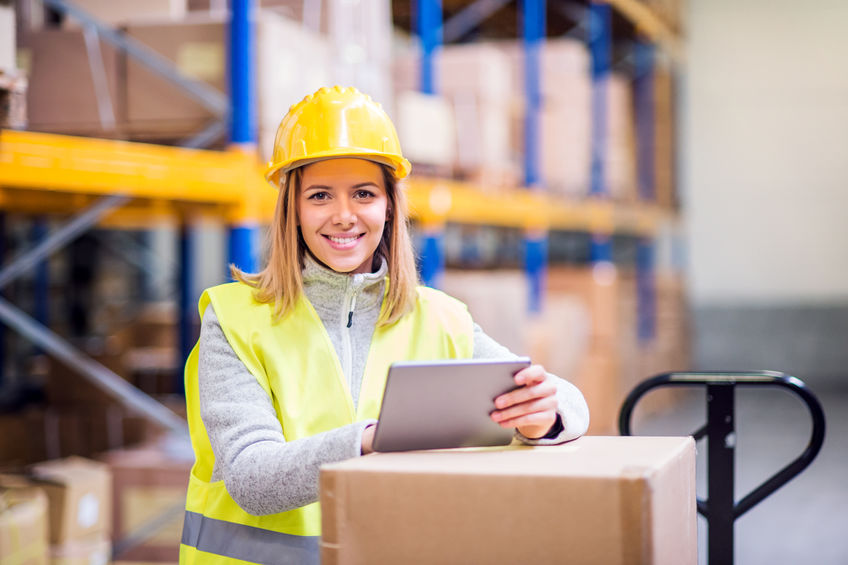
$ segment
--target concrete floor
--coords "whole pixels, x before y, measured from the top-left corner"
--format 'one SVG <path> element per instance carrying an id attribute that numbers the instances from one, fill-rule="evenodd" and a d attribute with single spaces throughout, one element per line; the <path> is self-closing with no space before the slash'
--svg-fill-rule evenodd
<path id="1" fill-rule="evenodd" d="M 735 528 L 735 561 L 737 565 L 774 565 L 783 564 L 848 565 L 848 390 L 835 391 L 816 391 L 825 413 L 826 431 L 824 446 L 816 459 L 806 470 L 737 520 Z M 801 453 L 809 440 L 811 424 L 805 405 L 794 396 L 780 389 L 770 388 L 754 390 L 736 387 L 736 500 L 741 498 Z M 650 414 L 640 408 L 634 415 L 634 432 L 639 435 L 680 435 L 692 433 L 705 422 L 705 398 L 702 391 L 691 390 L 679 395 L 671 408 Z M 698 441 L 697 481 L 699 497 L 706 497 L 706 441 Z M 699 516 L 699 564 L 706 565 L 706 521 Z"/>

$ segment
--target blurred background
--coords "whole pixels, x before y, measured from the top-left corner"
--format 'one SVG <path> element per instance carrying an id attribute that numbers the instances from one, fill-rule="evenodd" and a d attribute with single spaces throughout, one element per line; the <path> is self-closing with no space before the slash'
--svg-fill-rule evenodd
<path id="1" fill-rule="evenodd" d="M 803 379 L 823 403 L 829 431 L 821 454 L 808 470 L 738 521 L 735 555 L 739 563 L 848 563 L 848 492 L 839 478 L 848 460 L 848 385 L 844 371 L 848 357 L 848 224 L 843 220 L 848 172 L 847 3 L 836 0 L 612 0 L 594 3 L 583 0 L 75 0 L 0 0 L 0 343 L 0 470 L 77 455 L 103 462 L 113 478 L 112 521 L 88 552 L 111 552 L 122 561 L 175 562 L 191 449 L 168 433 L 184 427 L 182 366 L 198 335 L 197 299 L 203 288 L 228 281 L 228 263 L 253 271 L 262 265 L 264 230 L 270 221 L 277 192 L 261 179 L 278 123 L 290 106 L 321 86 L 356 86 L 382 104 L 395 123 L 413 175 L 405 182 L 422 280 L 463 300 L 486 332 L 518 354 L 526 354 L 582 388 L 592 411 L 591 435 L 618 434 L 618 412 L 627 393 L 649 376 L 674 371 L 781 371 Z M 780 391 L 745 389 L 737 394 L 737 500 L 803 450 L 811 433 L 810 419 L 801 402 Z M 705 422 L 703 390 L 676 389 L 649 394 L 634 415 L 636 434 L 690 435 Z M 699 443 L 698 493 L 706 497 L 704 445 Z M 706 564 L 703 520 L 699 559 Z"/>

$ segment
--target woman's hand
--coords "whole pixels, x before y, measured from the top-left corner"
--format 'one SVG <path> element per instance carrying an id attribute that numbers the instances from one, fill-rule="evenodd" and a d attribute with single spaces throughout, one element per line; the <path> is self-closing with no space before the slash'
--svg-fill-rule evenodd
<path id="1" fill-rule="evenodd" d="M 361 443 L 361 451 L 362 455 L 373 453 L 373 441 L 376 428 L 376 424 L 369 424 L 363 431 Z"/>
<path id="2" fill-rule="evenodd" d="M 491 415 L 492 419 L 503 427 L 517 428 L 520 433 L 529 439 L 537 439 L 545 436 L 556 422 L 556 386 L 541 365 L 532 365 L 515 374 L 514 379 L 519 388 L 499 396 L 494 401 L 496 409 Z"/>

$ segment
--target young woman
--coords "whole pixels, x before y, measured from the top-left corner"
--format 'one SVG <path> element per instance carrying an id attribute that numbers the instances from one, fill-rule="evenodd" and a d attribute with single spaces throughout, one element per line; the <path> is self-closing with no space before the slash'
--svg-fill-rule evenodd
<path id="1" fill-rule="evenodd" d="M 408 231 L 404 193 L 397 181 L 410 173 L 410 163 L 402 157 L 394 127 L 379 105 L 353 88 L 323 88 L 292 107 L 277 131 L 273 160 L 265 176 L 280 190 L 270 234 L 270 252 L 266 267 L 256 275 L 233 270 L 237 282 L 208 289 L 201 298 L 202 332 L 186 366 L 186 391 L 190 431 L 196 458 L 190 481 L 181 550 L 181 563 L 317 563 L 320 526 L 318 479 L 319 465 L 369 453 L 387 369 L 393 361 L 456 358 L 512 358 L 513 354 L 490 338 L 474 323 L 463 304 L 439 291 L 419 286 Z M 516 374 L 517 389 L 495 399 L 491 418 L 503 427 L 514 428 L 518 440 L 532 444 L 560 443 L 581 436 L 588 427 L 588 408 L 576 387 L 535 365 Z"/>

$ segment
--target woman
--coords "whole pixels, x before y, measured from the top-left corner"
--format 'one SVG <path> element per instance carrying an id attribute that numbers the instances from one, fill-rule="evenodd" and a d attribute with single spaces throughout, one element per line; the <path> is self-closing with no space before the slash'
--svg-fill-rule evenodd
<path id="1" fill-rule="evenodd" d="M 353 88 L 323 88 L 292 107 L 277 131 L 273 160 L 265 176 L 280 190 L 270 235 L 270 253 L 266 268 L 255 276 L 233 269 L 237 282 L 208 289 L 199 300 L 203 329 L 186 367 L 186 393 L 192 441 L 197 459 L 191 474 L 180 562 L 317 563 L 320 529 L 318 498 L 318 466 L 369 453 L 388 365 L 397 360 L 460 358 L 514 358 L 473 323 L 464 305 L 439 291 L 419 286 L 408 232 L 405 198 L 396 181 L 410 173 L 410 163 L 402 157 L 394 127 L 380 106 Z M 533 444 L 558 443 L 581 436 L 588 427 L 588 409 L 576 387 L 545 372 L 541 366 L 531 366 L 514 376 L 519 388 L 496 399 L 491 417 L 502 426 L 515 429 L 518 440 Z"/>

